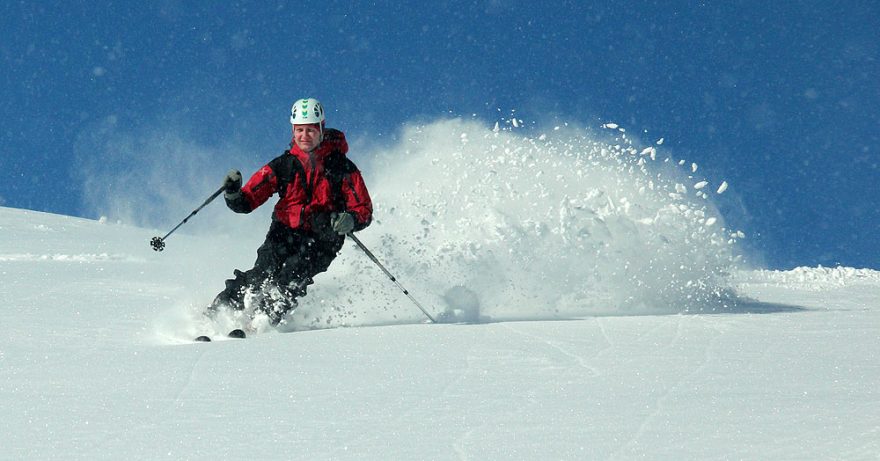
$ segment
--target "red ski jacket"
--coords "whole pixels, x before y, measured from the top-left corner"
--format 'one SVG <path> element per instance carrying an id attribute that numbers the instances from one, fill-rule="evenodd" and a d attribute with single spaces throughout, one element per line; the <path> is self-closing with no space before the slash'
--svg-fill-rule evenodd
<path id="1" fill-rule="evenodd" d="M 295 229 L 325 233 L 331 211 L 349 211 L 355 218 L 355 230 L 360 230 L 368 226 L 372 219 L 372 203 L 361 174 L 352 161 L 346 157 L 348 146 L 343 132 L 333 129 L 325 129 L 323 142 L 312 152 L 304 152 L 292 142 L 290 149 L 258 170 L 241 189 L 241 195 L 227 198 L 227 205 L 236 212 L 249 213 L 266 202 L 273 194 L 278 193 L 281 198 L 274 207 L 273 219 Z"/>

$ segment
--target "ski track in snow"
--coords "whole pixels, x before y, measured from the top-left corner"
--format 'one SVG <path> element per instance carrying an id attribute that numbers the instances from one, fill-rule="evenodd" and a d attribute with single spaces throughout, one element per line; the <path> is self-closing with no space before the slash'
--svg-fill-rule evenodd
<path id="1" fill-rule="evenodd" d="M 108 445 L 115 442 L 120 438 L 132 432 L 141 432 L 156 427 L 160 427 L 171 422 L 176 418 L 175 410 L 179 408 L 190 388 L 197 370 L 202 360 L 209 352 L 206 348 L 197 354 L 196 358 L 189 368 L 189 372 L 181 385 L 176 386 L 177 390 L 172 399 L 164 399 L 166 403 L 155 411 L 151 411 L 149 417 L 132 427 L 113 428 L 110 433 L 102 435 L 100 439 L 92 443 L 92 447 L 86 447 L 82 450 L 87 459 L 99 459 L 103 457 Z M 171 379 L 175 378 L 172 374 Z"/>
<path id="2" fill-rule="evenodd" d="M 0 254 L 0 262 L 69 262 L 82 263 L 105 262 L 111 261 L 140 263 L 145 261 L 144 259 L 125 254 L 108 254 L 104 253 L 100 254 L 29 254 L 31 253 L 17 254 L 13 253 L 11 254 Z"/>
<path id="3" fill-rule="evenodd" d="M 459 435 L 451 442 L 452 448 L 456 455 L 457 459 L 462 460 L 481 459 L 478 453 L 471 456 L 471 450 L 468 449 L 468 443 L 476 443 L 476 435 L 490 432 L 492 422 L 488 419 L 484 419 L 477 425 L 473 426 Z M 516 420 L 523 420 L 521 416 L 533 410 L 540 403 L 532 398 L 527 398 L 526 403 L 521 400 L 516 402 L 515 409 L 509 419 Z M 471 362 L 480 358 L 468 353 L 467 358 L 468 364 L 464 372 L 460 374 L 458 378 L 445 388 L 447 391 L 453 389 L 456 381 L 462 380 L 479 368 L 472 366 Z M 443 395 L 447 395 L 446 390 Z"/>
<path id="4" fill-rule="evenodd" d="M 614 343 L 608 335 L 604 326 L 603 321 L 601 317 L 596 317 L 595 321 L 604 340 L 608 345 L 608 349 L 614 346 Z"/>
<path id="5" fill-rule="evenodd" d="M 471 458 L 466 447 L 467 442 L 471 439 L 473 435 L 482 429 L 485 425 L 469 429 L 452 441 L 452 447 L 459 460 L 469 460 Z M 457 377 L 444 387 L 441 397 L 447 396 L 452 389 L 459 383 L 463 381 L 472 371 L 470 353 L 468 353 L 465 361 L 466 365 L 464 369 L 459 373 Z"/>
<path id="6" fill-rule="evenodd" d="M 548 346 L 559 353 L 560 355 L 576 362 L 578 366 L 588 371 L 591 375 L 595 377 L 603 375 L 603 372 L 589 364 L 587 359 L 566 349 L 556 342 L 551 339 L 537 335 L 527 333 L 512 326 L 512 324 L 504 324 L 505 328 L 521 336 L 544 345 Z M 601 353 L 604 349 L 596 353 Z"/>
<path id="7" fill-rule="evenodd" d="M 704 348 L 703 360 L 694 370 L 672 383 L 654 402 L 654 410 L 644 418 L 639 425 L 636 431 L 630 439 L 621 445 L 619 449 L 609 457 L 613 459 L 622 456 L 626 457 L 626 451 L 636 445 L 649 428 L 656 422 L 659 416 L 665 411 L 667 407 L 666 403 L 672 394 L 676 393 L 681 388 L 683 384 L 700 375 L 706 370 L 707 366 L 713 362 L 715 355 L 712 351 L 723 334 L 720 331 Z M 681 336 L 681 317 L 679 317 L 675 337 L 672 342 L 674 344 Z"/>

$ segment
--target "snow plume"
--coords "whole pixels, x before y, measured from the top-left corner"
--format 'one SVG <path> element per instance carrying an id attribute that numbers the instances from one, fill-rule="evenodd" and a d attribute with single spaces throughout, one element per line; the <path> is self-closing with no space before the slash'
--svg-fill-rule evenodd
<path id="1" fill-rule="evenodd" d="M 658 155 L 658 146 L 639 150 L 618 126 L 604 125 L 613 135 L 604 141 L 575 129 L 557 128 L 532 135 L 514 126 L 490 129 L 476 121 L 448 120 L 404 129 L 398 145 L 374 158 L 365 175 L 374 197 L 376 222 L 360 236 L 408 290 L 435 314 L 459 320 L 562 318 L 585 315 L 651 313 L 714 310 L 729 302 L 727 274 L 737 267 L 736 241 L 745 235 L 728 229 L 709 199 L 707 183 Z M 316 283 L 314 292 L 299 310 L 299 323 L 372 323 L 397 319 L 417 320 L 422 314 L 364 256 L 350 250 L 330 269 L 334 283 Z"/>
<path id="2" fill-rule="evenodd" d="M 113 115 L 80 134 L 75 145 L 76 173 L 84 185 L 83 203 L 88 213 L 129 224 L 168 230 L 205 201 L 221 184 L 224 174 L 232 167 L 240 168 L 245 175 L 255 170 L 259 161 L 252 153 L 245 154 L 241 147 L 225 144 L 209 146 L 194 141 L 185 128 L 164 126 L 145 129 L 127 128 Z M 192 220 L 181 233 L 197 233 L 202 230 L 233 232 L 241 223 L 231 226 L 220 196 L 215 204 L 200 211 L 197 219 Z"/>

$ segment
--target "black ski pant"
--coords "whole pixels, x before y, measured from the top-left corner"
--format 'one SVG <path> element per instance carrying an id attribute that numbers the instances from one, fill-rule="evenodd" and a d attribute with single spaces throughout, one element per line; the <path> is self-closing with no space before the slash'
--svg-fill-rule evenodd
<path id="1" fill-rule="evenodd" d="M 238 310 L 245 309 L 244 301 L 245 295 L 249 292 L 254 295 L 250 299 L 256 303 L 255 310 L 265 312 L 273 324 L 277 324 L 284 316 L 297 306 L 296 298 L 306 295 L 306 287 L 312 284 L 314 276 L 327 270 L 344 243 L 344 236 L 333 235 L 330 239 L 322 238 L 315 234 L 300 230 L 293 229 L 277 221 L 273 220 L 264 242 L 257 250 L 257 257 L 253 268 L 246 271 L 234 270 L 235 278 L 226 281 L 226 288 L 216 297 L 208 311 L 215 311 L 224 306 Z"/>

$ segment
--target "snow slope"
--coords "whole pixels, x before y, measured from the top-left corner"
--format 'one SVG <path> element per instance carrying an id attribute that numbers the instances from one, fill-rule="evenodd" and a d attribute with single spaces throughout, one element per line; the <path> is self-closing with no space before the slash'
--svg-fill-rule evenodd
<path id="1" fill-rule="evenodd" d="M 880 273 L 869 270 L 806 268 L 785 272 L 749 271 L 737 275 L 738 292 L 755 298 L 725 312 L 661 315 L 604 315 L 564 321 L 508 321 L 469 325 L 425 325 L 413 320 L 388 320 L 384 326 L 259 334 L 250 339 L 199 344 L 182 341 L 197 328 L 187 313 L 200 296 L 203 280 L 221 281 L 225 271 L 208 268 L 230 242 L 179 235 L 162 255 L 149 250 L 150 230 L 0 207 L 0 292 L 4 301 L 4 334 L 0 336 L 0 443 L 3 459 L 632 459 L 877 459 L 880 452 Z"/>
<path id="2" fill-rule="evenodd" d="M 368 160 L 361 163 L 376 204 L 376 222 L 358 236 L 433 314 L 480 320 L 470 324 L 423 324 L 424 315 L 362 254 L 349 243 L 329 271 L 320 275 L 288 325 L 278 331 L 247 324 L 260 332 L 248 339 L 193 343 L 191 337 L 230 330 L 236 319 L 224 317 L 213 325 L 198 315 L 236 268 L 249 268 L 267 225 L 267 213 L 236 217 L 215 203 L 170 238 L 164 253 L 152 252 L 148 241 L 186 216 L 216 185 L 205 180 L 168 184 L 167 163 L 194 161 L 180 150 L 132 157 L 137 163 L 122 190 L 93 188 L 92 202 L 131 216 L 166 216 L 138 226 L 0 208 L 0 294 L 5 302 L 0 347 L 0 459 L 633 459 L 877 459 L 880 454 L 880 272 L 845 268 L 803 268 L 781 272 L 744 269 L 749 259 L 737 245 L 744 233 L 728 227 L 713 201 L 729 187 L 725 181 L 698 176 L 698 167 L 662 153 L 662 139 L 643 147 L 612 123 L 593 136 L 559 126 L 530 137 L 518 133 L 520 120 L 490 130 L 474 121 L 447 120 L 403 129 L 397 145 L 379 151 L 358 145 Z M 118 183 L 96 171 L 86 174 L 95 185 Z"/>

